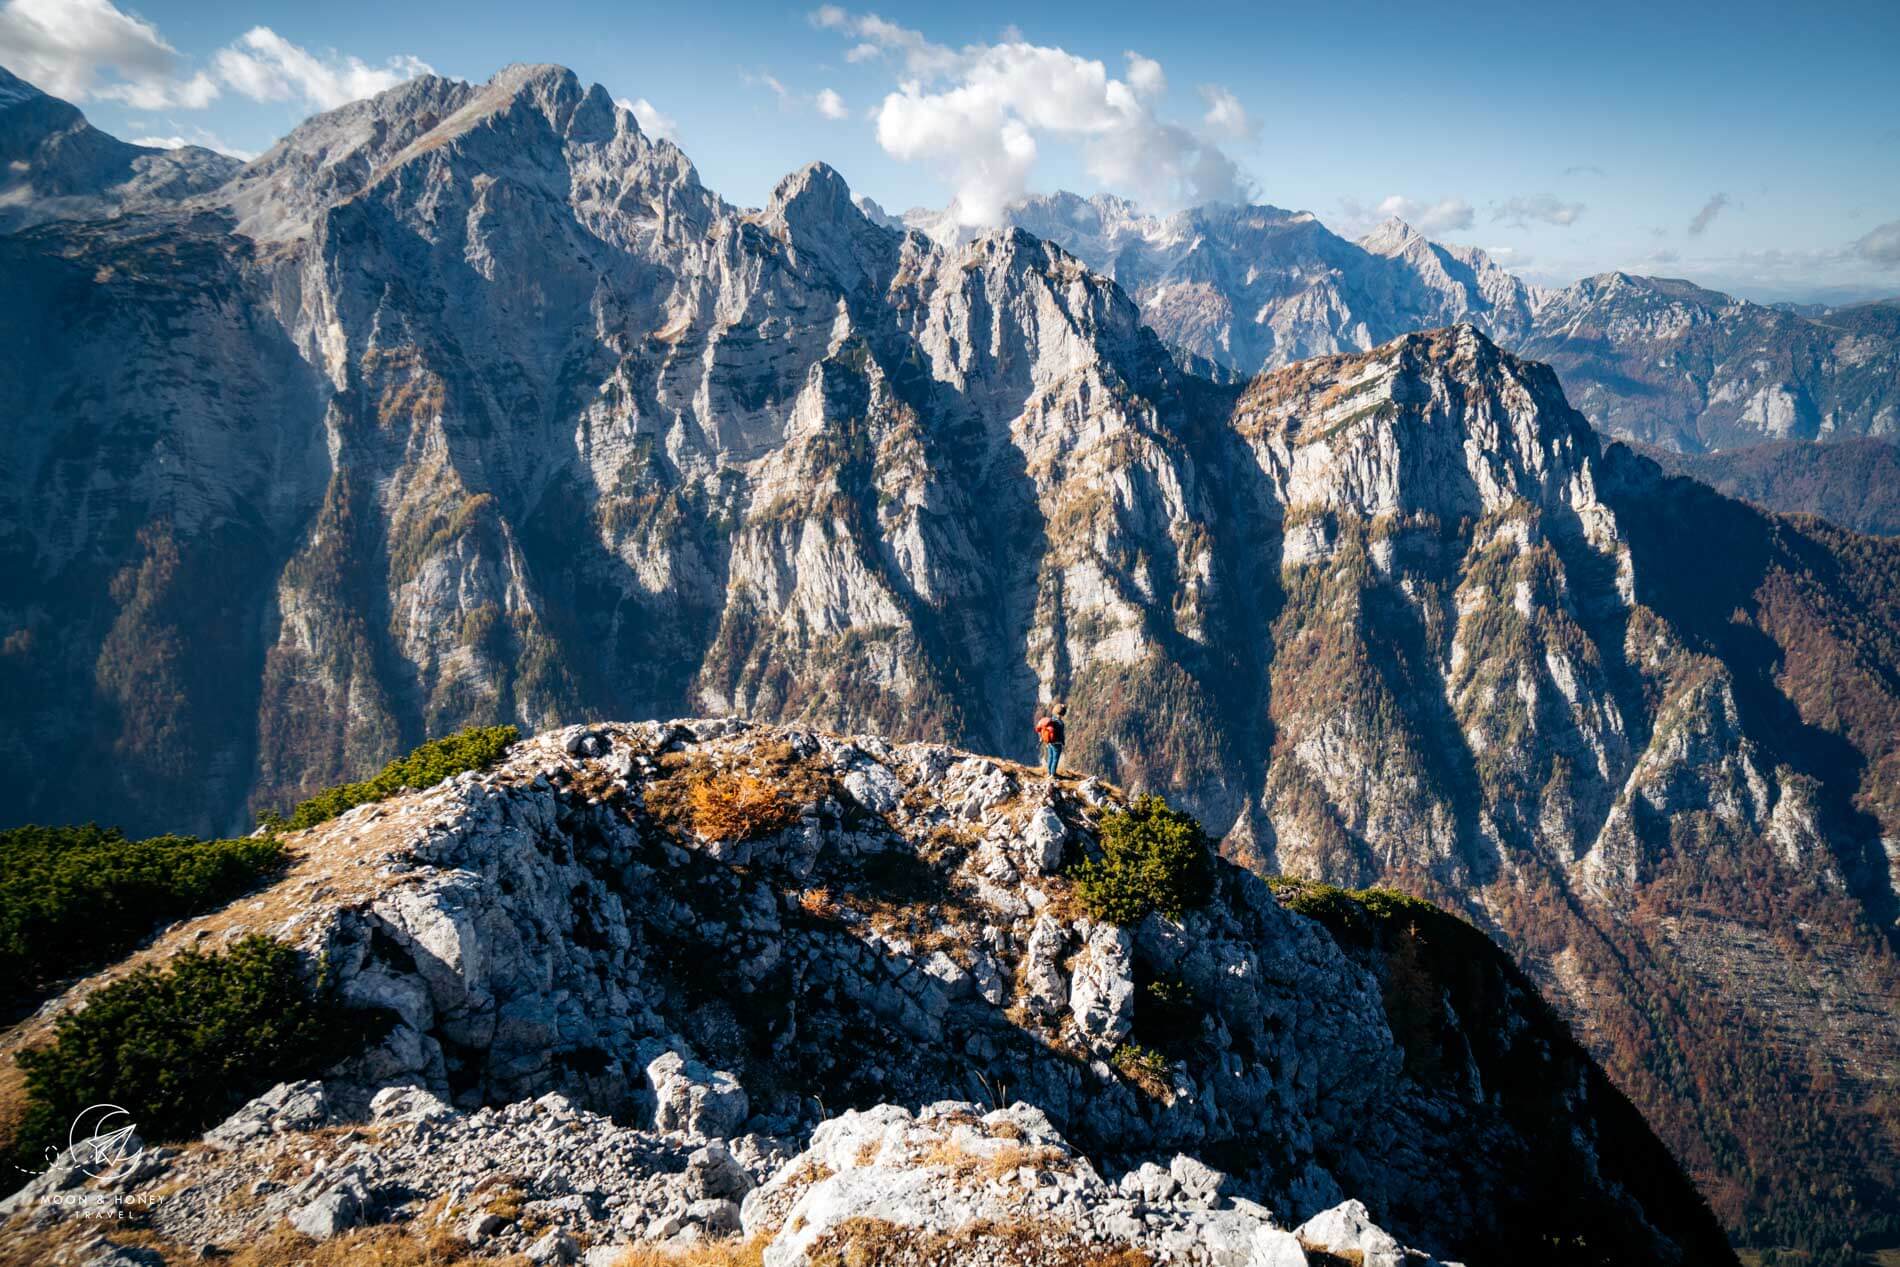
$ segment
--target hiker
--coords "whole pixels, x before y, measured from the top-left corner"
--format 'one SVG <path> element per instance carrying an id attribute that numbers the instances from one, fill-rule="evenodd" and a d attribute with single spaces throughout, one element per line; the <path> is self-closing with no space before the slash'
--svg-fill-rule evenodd
<path id="1" fill-rule="evenodd" d="M 1045 769 L 1051 778 L 1057 777 L 1065 739 L 1065 728 L 1062 718 L 1063 706 L 1057 703 L 1050 705 L 1035 723 L 1035 732 L 1043 744 Z"/>

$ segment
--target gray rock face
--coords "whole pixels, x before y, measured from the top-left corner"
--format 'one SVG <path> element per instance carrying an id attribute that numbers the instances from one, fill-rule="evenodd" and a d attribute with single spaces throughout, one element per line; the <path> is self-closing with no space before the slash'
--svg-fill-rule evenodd
<path id="1" fill-rule="evenodd" d="M 1307 1259 L 1295 1237 L 1255 1203 L 1239 1202 L 1218 1210 L 1199 1200 L 1176 1201 L 1174 1191 L 1128 1194 L 1108 1183 L 1054 1131 L 1044 1116 L 1024 1104 L 984 1113 L 975 1105 L 945 1101 L 913 1114 L 894 1105 L 849 1113 L 818 1126 L 807 1150 L 748 1197 L 744 1207 L 745 1232 L 766 1241 L 766 1267 L 803 1267 L 817 1256 L 863 1255 L 867 1227 L 879 1229 L 881 1252 L 923 1254 L 930 1261 L 982 1264 L 1021 1263 L 1034 1254 L 1088 1247 L 1103 1257 L 1117 1250 L 1145 1252 L 1162 1261 L 1223 1267 L 1305 1267 Z M 1436 1261 L 1419 1253 L 1420 1265 Z"/>
<path id="2" fill-rule="evenodd" d="M 1133 1028 L 1135 997 L 1133 970 L 1133 939 L 1127 930 L 1103 923 L 1090 930 L 1071 970 L 1069 1005 L 1076 1027 L 1093 1043 L 1111 1048 L 1127 1037 Z"/>
<path id="3" fill-rule="evenodd" d="M 370 1211 L 371 1197 L 356 1173 L 347 1173 L 342 1177 L 329 1184 L 313 1198 L 290 1214 L 288 1221 L 294 1229 L 315 1240 L 326 1240 L 358 1226 L 365 1221 Z"/>
<path id="4" fill-rule="evenodd" d="M 240 161 L 202 147 L 186 146 L 170 150 L 128 144 L 92 128 L 74 106 L 47 95 L 0 67 L 0 233 L 16 232 L 49 221 L 99 219 L 174 205 L 179 200 L 223 184 L 242 166 Z"/>

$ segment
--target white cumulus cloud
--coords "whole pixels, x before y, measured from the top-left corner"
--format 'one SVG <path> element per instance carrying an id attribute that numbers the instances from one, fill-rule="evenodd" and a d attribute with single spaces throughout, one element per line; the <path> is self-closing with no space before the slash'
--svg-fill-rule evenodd
<path id="1" fill-rule="evenodd" d="M 150 22 L 121 11 L 109 0 L 9 0 L 0 10 L 0 63 L 54 96 L 69 100 L 107 99 L 121 101 L 138 109 L 203 108 L 218 96 L 219 86 L 205 73 L 186 74 L 183 58 Z"/>
<path id="2" fill-rule="evenodd" d="M 1470 203 L 1460 198 L 1447 198 L 1435 201 L 1419 201 L 1399 195 L 1391 195 L 1381 201 L 1376 210 L 1380 218 L 1398 217 L 1428 236 L 1435 234 L 1470 229 L 1475 221 L 1475 213 Z"/>
<path id="3" fill-rule="evenodd" d="M 373 66 L 354 56 L 320 57 L 282 37 L 268 27 L 257 26 L 215 55 L 213 61 L 219 79 L 236 92 L 258 101 L 297 101 L 327 110 L 383 91 L 414 76 L 433 73 L 433 68 L 413 55 L 398 55 L 381 66 Z"/>
<path id="4" fill-rule="evenodd" d="M 1025 196 L 1045 143 L 1076 146 L 1089 173 L 1103 185 L 1162 205 L 1247 199 L 1250 184 L 1216 142 L 1218 137 L 1249 134 L 1254 128 L 1238 101 L 1220 88 L 1207 98 L 1209 115 L 1200 131 L 1162 119 L 1155 110 L 1168 82 L 1157 61 L 1129 49 L 1123 78 L 1111 75 L 1105 63 L 1012 36 L 999 43 L 952 49 L 880 17 L 826 5 L 810 14 L 812 23 L 856 41 L 850 56 L 870 47 L 902 75 L 874 113 L 877 139 L 884 150 L 898 160 L 931 164 L 954 185 L 957 220 L 972 227 L 997 224 L 1008 206 Z"/>
<path id="5" fill-rule="evenodd" d="M 314 54 L 259 25 L 212 56 L 210 69 L 193 69 L 151 22 L 120 10 L 111 0 L 8 0 L 0 9 L 0 62 L 53 95 L 73 101 L 115 100 L 140 110 L 203 109 L 228 89 L 259 101 L 291 101 L 325 110 L 376 93 L 432 68 L 414 56 L 402 55 L 374 67 L 353 56 Z"/>
<path id="6" fill-rule="evenodd" d="M 617 98 L 615 104 L 633 113 L 642 132 L 650 138 L 671 141 L 678 140 L 678 124 L 676 119 L 655 107 L 648 99 L 643 97 L 636 99 Z"/>
<path id="7" fill-rule="evenodd" d="M 1154 100 L 1167 93 L 1166 73 L 1159 62 L 1132 50 L 1128 50 L 1123 53 L 1127 63 L 1127 81 L 1137 96 L 1145 100 Z"/>
<path id="8" fill-rule="evenodd" d="M 842 98 L 836 91 L 827 88 L 820 91 L 814 99 L 815 108 L 825 119 L 842 120 L 849 117 L 849 110 Z"/>

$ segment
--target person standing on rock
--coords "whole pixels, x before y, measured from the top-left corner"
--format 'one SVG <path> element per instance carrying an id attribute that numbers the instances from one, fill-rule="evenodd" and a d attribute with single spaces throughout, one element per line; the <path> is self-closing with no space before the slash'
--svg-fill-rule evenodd
<path id="1" fill-rule="evenodd" d="M 1057 777 L 1065 739 L 1065 728 L 1063 720 L 1063 706 L 1059 703 L 1051 703 L 1035 723 L 1035 732 L 1042 743 L 1045 769 L 1051 778 Z"/>

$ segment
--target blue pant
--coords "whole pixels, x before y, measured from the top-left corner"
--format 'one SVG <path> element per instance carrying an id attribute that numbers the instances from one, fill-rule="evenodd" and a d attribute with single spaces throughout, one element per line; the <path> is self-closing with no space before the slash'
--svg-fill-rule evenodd
<path id="1" fill-rule="evenodd" d="M 1044 747 L 1044 762 L 1047 773 L 1052 777 L 1057 774 L 1059 764 L 1063 748 L 1062 744 L 1046 743 Z"/>

